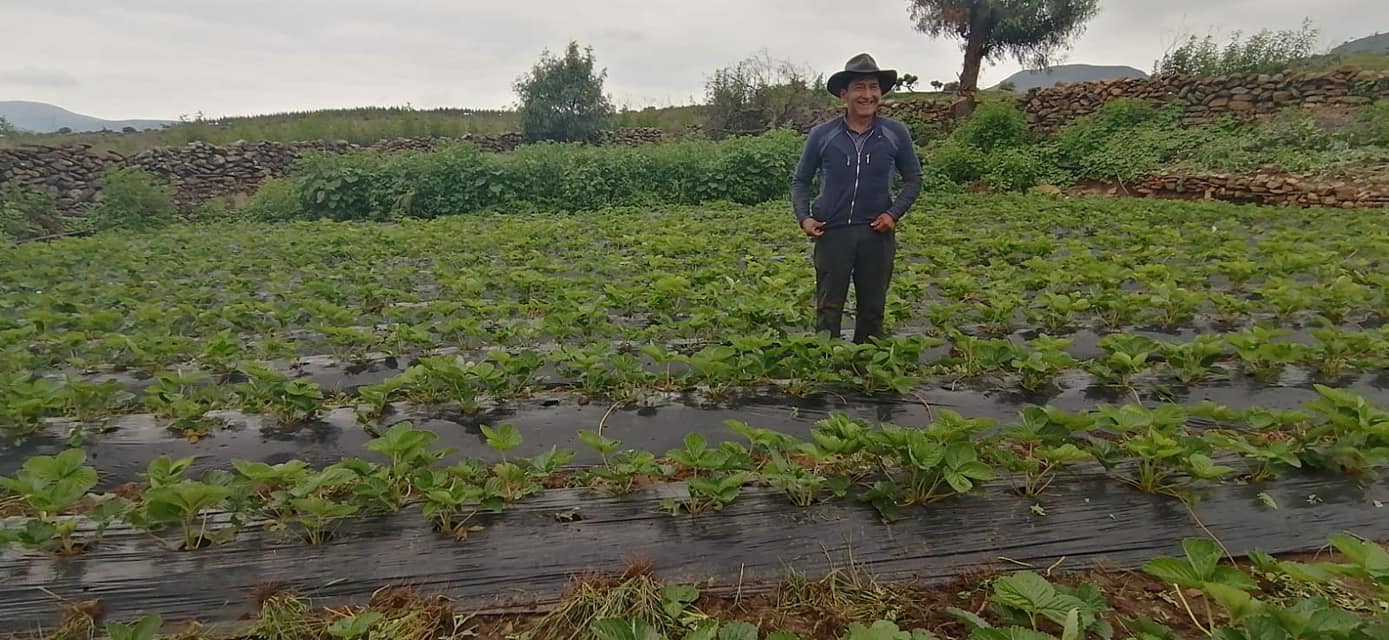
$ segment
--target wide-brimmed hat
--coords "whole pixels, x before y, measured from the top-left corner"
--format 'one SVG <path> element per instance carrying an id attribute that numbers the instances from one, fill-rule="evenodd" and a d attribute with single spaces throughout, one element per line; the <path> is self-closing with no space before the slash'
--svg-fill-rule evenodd
<path id="1" fill-rule="evenodd" d="M 853 76 L 864 74 L 876 75 L 879 81 L 881 92 L 885 94 L 896 84 L 898 77 L 897 71 L 890 69 L 880 69 L 874 59 L 868 53 L 861 53 L 848 60 L 844 69 L 831 75 L 825 84 L 828 92 L 837 97 Z"/>

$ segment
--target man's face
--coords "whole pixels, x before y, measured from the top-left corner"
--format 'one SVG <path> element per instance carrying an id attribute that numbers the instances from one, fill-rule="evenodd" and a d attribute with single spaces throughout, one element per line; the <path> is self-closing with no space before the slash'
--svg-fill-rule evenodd
<path id="1" fill-rule="evenodd" d="M 881 91 L 878 80 L 875 76 L 864 76 L 853 79 L 841 94 L 850 113 L 856 116 L 863 117 L 871 116 L 877 111 L 881 96 Z"/>

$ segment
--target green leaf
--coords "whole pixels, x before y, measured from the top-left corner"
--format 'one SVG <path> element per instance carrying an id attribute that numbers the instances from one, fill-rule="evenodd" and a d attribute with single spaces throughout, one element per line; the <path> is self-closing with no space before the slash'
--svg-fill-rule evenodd
<path id="1" fill-rule="evenodd" d="M 1192 474 L 1198 478 L 1206 480 L 1214 480 L 1233 472 L 1233 468 L 1219 465 L 1215 465 L 1211 458 L 1202 454 L 1192 454 L 1188 459 Z"/>
<path id="2" fill-rule="evenodd" d="M 967 478 L 955 471 L 947 468 L 943 473 L 943 476 L 951 488 L 958 493 L 966 493 L 973 488 L 972 482 Z"/>
<path id="3" fill-rule="evenodd" d="M 1145 563 L 1142 567 L 1143 571 L 1167 583 L 1190 588 L 1200 588 L 1205 582 L 1204 577 L 1186 560 L 1174 558 L 1158 558 Z"/>
<path id="4" fill-rule="evenodd" d="M 1261 612 L 1261 604 L 1245 591 L 1229 585 L 1218 583 L 1206 583 L 1203 588 L 1209 595 L 1229 613 L 1232 621 L 1238 623 L 1247 617 Z"/>
<path id="5" fill-rule="evenodd" d="M 154 613 L 143 617 L 133 625 L 121 623 L 108 622 L 104 627 L 112 640 L 154 640 L 163 624 L 162 618 Z"/>
<path id="6" fill-rule="evenodd" d="M 1050 634 L 1027 628 L 1014 626 L 1005 628 L 976 629 L 968 636 L 968 640 L 1058 640 Z"/>
<path id="7" fill-rule="evenodd" d="M 333 622 L 328 629 L 329 634 L 335 637 L 347 639 L 356 638 L 367 634 L 374 625 L 384 616 L 380 613 L 375 611 L 366 611 L 354 616 L 340 619 Z"/>
<path id="8" fill-rule="evenodd" d="M 1213 576 L 1220 559 L 1220 549 L 1215 543 L 1207 539 L 1193 538 L 1183 539 L 1182 545 L 1189 561 L 1198 576 L 1202 578 L 1208 578 Z"/>
<path id="9" fill-rule="evenodd" d="M 1083 640 L 1082 631 L 1080 627 L 1079 616 L 1079 610 L 1072 607 L 1066 615 L 1065 621 L 1063 625 L 1063 631 L 1060 640 Z"/>
<path id="10" fill-rule="evenodd" d="M 1002 577 L 995 580 L 993 584 L 993 594 L 991 600 L 1000 604 L 1033 613 L 1039 613 L 1048 608 L 1048 604 L 1055 598 L 1056 592 L 1053 585 L 1036 573 L 1029 571 L 1025 571 Z"/>
<path id="11" fill-rule="evenodd" d="M 996 475 L 992 468 L 981 462 L 973 461 L 975 462 L 969 462 L 956 469 L 960 474 L 971 479 L 981 481 L 987 481 L 995 479 Z"/>
<path id="12" fill-rule="evenodd" d="M 987 628 L 992 628 L 992 625 L 986 620 L 974 613 L 957 607 L 948 607 L 945 611 L 958 619 L 971 629 Z"/>
<path id="13" fill-rule="evenodd" d="M 758 640 L 758 631 L 757 627 L 744 621 L 722 622 L 715 640 Z"/>
<path id="14" fill-rule="evenodd" d="M 488 446 L 499 452 L 504 453 L 519 446 L 522 442 L 522 437 L 520 432 L 513 424 L 505 423 L 494 429 L 486 425 L 482 425 L 481 429 L 486 438 Z"/>

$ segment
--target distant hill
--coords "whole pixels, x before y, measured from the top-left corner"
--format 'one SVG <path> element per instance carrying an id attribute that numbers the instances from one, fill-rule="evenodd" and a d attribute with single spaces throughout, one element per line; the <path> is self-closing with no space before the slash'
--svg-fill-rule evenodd
<path id="1" fill-rule="evenodd" d="M 1024 92 L 1034 88 L 1052 87 L 1059 82 L 1085 82 L 1109 80 L 1123 78 L 1147 78 L 1148 74 L 1138 69 L 1127 66 L 1108 66 L 1077 64 L 1057 66 L 1035 71 L 1024 70 L 1013 74 L 993 88 L 1009 82 L 1013 83 L 1015 92 Z"/>
<path id="2" fill-rule="evenodd" d="M 1366 52 L 1381 53 L 1389 53 L 1389 33 L 1382 33 L 1347 42 L 1332 49 L 1329 54 L 1336 55 L 1341 55 Z"/>
<path id="3" fill-rule="evenodd" d="M 0 101 L 0 115 L 6 119 L 14 126 L 23 131 L 42 133 L 55 132 L 66 127 L 74 132 L 107 130 L 120 131 L 126 127 L 132 127 L 138 130 L 149 129 L 157 129 L 173 122 L 169 120 L 130 120 L 112 121 L 75 113 L 51 104 L 28 101 Z"/>

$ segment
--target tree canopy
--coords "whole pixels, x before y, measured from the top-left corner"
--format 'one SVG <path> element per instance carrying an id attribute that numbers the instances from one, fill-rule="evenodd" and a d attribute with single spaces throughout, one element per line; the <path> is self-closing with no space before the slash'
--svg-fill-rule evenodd
<path id="1" fill-rule="evenodd" d="M 596 71 L 591 48 L 580 49 L 579 43 L 571 41 L 562 57 L 556 58 L 546 50 L 531 71 L 517 80 L 514 87 L 520 99 L 518 111 L 523 135 L 530 141 L 548 140 L 566 142 L 578 141 L 597 142 L 606 120 L 616 112 L 612 103 L 602 90 L 607 74 L 606 69 Z"/>
<path id="2" fill-rule="evenodd" d="M 1027 68 L 1039 68 L 1047 66 L 1058 51 L 1067 47 L 1072 39 L 1082 33 L 1085 25 L 1098 11 L 1098 0 L 908 0 L 909 10 L 915 29 L 933 37 L 954 37 L 963 40 L 964 59 L 958 92 L 966 97 L 970 111 L 982 62 L 1011 56 Z"/>

